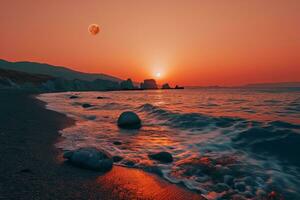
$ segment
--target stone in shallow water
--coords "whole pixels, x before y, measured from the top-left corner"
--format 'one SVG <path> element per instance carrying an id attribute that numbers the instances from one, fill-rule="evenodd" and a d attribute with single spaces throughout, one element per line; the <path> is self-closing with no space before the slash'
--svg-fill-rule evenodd
<path id="1" fill-rule="evenodd" d="M 109 170 L 111 169 L 113 165 L 113 161 L 111 157 L 106 153 L 93 147 L 88 147 L 86 148 L 81 148 L 77 150 L 72 151 L 68 151 L 64 153 L 63 157 L 67 159 L 73 165 L 83 168 L 98 171 L 104 172 Z"/>
<path id="2" fill-rule="evenodd" d="M 114 141 L 113 144 L 116 145 L 122 145 L 122 142 L 118 141 Z"/>
<path id="3" fill-rule="evenodd" d="M 124 159 L 122 158 L 124 157 L 119 156 L 113 156 L 112 160 L 113 158 L 113 162 L 119 162 Z"/>
<path id="4" fill-rule="evenodd" d="M 157 160 L 164 163 L 168 163 L 173 162 L 173 158 L 171 154 L 167 152 L 161 152 L 157 153 L 151 154 L 148 155 L 150 159 L 155 160 Z"/>
<path id="5" fill-rule="evenodd" d="M 123 112 L 119 117 L 117 123 L 120 128 L 129 129 L 139 129 L 141 126 L 141 121 L 139 117 L 136 113 L 129 111 L 125 111 L 127 112 Z"/>
<path id="6" fill-rule="evenodd" d="M 88 108 L 93 106 L 92 105 L 87 103 L 86 103 L 82 104 L 83 109 L 84 108 Z"/>
<path id="7" fill-rule="evenodd" d="M 109 97 L 98 96 L 97 99 L 109 99 Z"/>
<path id="8" fill-rule="evenodd" d="M 78 96 L 74 95 L 73 95 L 68 98 L 73 99 L 75 99 L 80 98 Z"/>

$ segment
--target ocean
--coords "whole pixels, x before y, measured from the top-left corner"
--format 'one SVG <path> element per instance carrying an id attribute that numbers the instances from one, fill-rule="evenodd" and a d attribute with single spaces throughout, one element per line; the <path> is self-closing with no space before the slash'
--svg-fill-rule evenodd
<path id="1" fill-rule="evenodd" d="M 63 113 L 76 120 L 76 124 L 61 131 L 62 138 L 55 146 L 64 150 L 73 150 L 82 147 L 93 146 L 104 150 L 115 156 L 120 156 L 124 159 L 117 164 L 122 166 L 138 168 L 159 174 L 164 178 L 173 183 L 180 183 L 192 190 L 197 190 L 205 197 L 209 199 L 230 199 L 237 197 L 248 199 L 265 199 L 273 196 L 284 199 L 300 199 L 300 90 L 278 89 L 196 89 L 174 90 L 123 91 L 103 92 L 74 92 L 41 94 L 37 98 L 48 103 L 46 108 Z M 118 129 L 117 120 L 122 111 L 135 111 L 142 120 L 142 128 L 138 130 L 128 130 Z M 174 159 L 173 163 L 165 164 L 149 159 L 148 154 L 161 151 L 166 151 L 172 154 Z M 82 108 L 84 103 L 92 104 L 89 108 Z M 74 95 L 79 98 L 69 98 Z"/>

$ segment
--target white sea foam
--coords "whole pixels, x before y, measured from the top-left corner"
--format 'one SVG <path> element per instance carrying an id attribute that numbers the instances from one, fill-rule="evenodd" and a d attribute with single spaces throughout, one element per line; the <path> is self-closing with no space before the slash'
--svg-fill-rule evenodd
<path id="1" fill-rule="evenodd" d="M 174 183 L 184 183 L 188 188 L 200 191 L 209 199 L 215 199 L 222 196 L 229 199 L 236 195 L 241 195 L 248 198 L 258 197 L 256 193 L 262 190 L 267 193 L 274 190 L 290 199 L 298 197 L 300 190 L 297 186 L 300 182 L 299 169 L 300 161 L 295 155 L 300 152 L 297 142 L 300 143 L 300 114 L 294 111 L 300 106 L 300 93 L 273 93 L 242 90 L 196 90 L 163 91 L 104 92 L 56 93 L 39 95 L 38 98 L 48 103 L 46 108 L 64 113 L 76 120 L 76 125 L 60 131 L 63 138 L 56 146 L 65 150 L 71 150 L 87 146 L 94 146 L 124 158 L 119 164 L 126 166 L 141 168 L 151 172 L 162 173 L 163 177 Z M 117 118 L 124 110 L 131 110 L 137 112 L 144 124 L 140 130 L 120 130 L 116 125 Z M 148 153 L 166 151 L 171 153 L 174 158 L 174 162 L 170 164 L 162 164 L 148 159 Z M 81 107 L 85 102 L 93 106 L 87 108 Z M 120 141 L 122 145 L 114 145 L 114 141 Z M 73 95 L 77 95 L 79 98 L 69 99 Z M 274 150 L 274 145 L 278 147 L 278 150 Z M 233 177 L 230 182 L 228 177 Z M 100 96 L 106 98 L 96 98 Z"/>

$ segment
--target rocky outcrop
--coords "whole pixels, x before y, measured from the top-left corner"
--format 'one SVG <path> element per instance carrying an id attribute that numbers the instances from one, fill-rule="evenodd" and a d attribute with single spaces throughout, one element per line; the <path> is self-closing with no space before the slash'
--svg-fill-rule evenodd
<path id="1" fill-rule="evenodd" d="M 123 90 L 131 90 L 135 89 L 134 85 L 131 79 L 127 79 L 127 80 L 121 82 L 120 85 L 120 89 Z"/>
<path id="2" fill-rule="evenodd" d="M 171 89 L 170 85 L 167 83 L 166 83 L 162 85 L 162 89 Z"/>
<path id="3" fill-rule="evenodd" d="M 63 157 L 69 161 L 72 165 L 82 168 L 98 171 L 105 172 L 110 170 L 113 166 L 113 160 L 111 156 L 105 152 L 101 150 L 97 149 L 93 147 L 89 147 L 85 148 L 81 148 L 77 150 L 73 151 L 68 151 L 64 153 Z"/>
<path id="4" fill-rule="evenodd" d="M 155 80 L 153 79 L 146 79 L 142 84 L 141 82 L 140 88 L 143 89 L 158 89 L 158 87 Z"/>
<path id="5" fill-rule="evenodd" d="M 129 129 L 137 129 L 141 127 L 141 121 L 139 117 L 136 113 L 129 111 L 125 111 L 127 112 L 123 112 L 119 117 L 117 123 L 120 128 Z"/>

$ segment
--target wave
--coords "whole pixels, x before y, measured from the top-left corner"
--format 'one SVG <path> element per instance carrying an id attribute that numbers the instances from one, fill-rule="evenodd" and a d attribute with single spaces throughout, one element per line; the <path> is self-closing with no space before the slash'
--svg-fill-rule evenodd
<path id="1" fill-rule="evenodd" d="M 239 146 L 239 148 L 245 148 L 249 149 L 254 152 L 258 155 L 265 154 L 268 156 L 274 156 L 278 158 L 280 162 L 287 162 L 294 165 L 300 167 L 300 161 L 299 157 L 300 151 L 300 134 L 294 131 L 287 129 L 278 129 L 274 127 L 271 126 L 267 127 L 259 127 L 261 128 L 256 127 L 242 132 L 237 135 L 233 140 L 234 144 Z M 282 123 L 277 122 L 273 122 L 270 124 L 278 124 L 282 125 Z M 290 125 L 287 127 L 295 127 L 299 128 L 298 126 L 294 125 L 295 126 Z"/>
<path id="2" fill-rule="evenodd" d="M 163 109 L 160 108 L 151 104 L 145 104 L 139 107 L 140 112 L 141 111 L 146 112 L 150 115 L 155 117 L 161 120 L 165 120 L 164 126 L 165 124 L 174 128 L 185 129 L 201 130 L 208 127 L 213 128 L 213 127 L 220 128 L 230 127 L 234 125 L 238 122 L 244 121 L 242 119 L 235 117 L 227 117 L 223 116 L 219 117 L 214 117 L 207 115 L 196 113 L 179 113 L 170 111 Z"/>
<path id="3" fill-rule="evenodd" d="M 299 196 L 300 191 L 297 187 L 300 183 L 299 171 L 300 163 L 297 157 L 300 153 L 300 125 L 281 120 L 258 120 L 248 119 L 239 114 L 240 117 L 224 116 L 215 116 L 208 113 L 202 113 L 197 99 L 196 104 L 178 104 L 178 101 L 171 102 L 172 106 L 153 101 L 140 105 L 144 97 L 144 93 L 140 95 L 142 99 L 137 101 L 137 96 L 124 96 L 113 93 L 110 101 L 100 101 L 96 99 L 99 93 L 93 95 L 81 93 L 82 98 L 72 101 L 61 95 L 47 95 L 52 108 L 60 112 L 71 113 L 79 122 L 74 126 L 62 131 L 63 140 L 58 143 L 58 147 L 68 150 L 75 149 L 79 147 L 90 146 L 100 147 L 114 156 L 118 156 L 124 158 L 116 164 L 125 166 L 139 168 L 157 174 L 174 183 L 181 183 L 190 189 L 197 190 L 208 199 L 232 199 L 235 195 L 250 199 L 255 199 L 258 193 L 262 193 L 267 199 L 267 194 L 272 191 L 278 191 L 287 199 L 294 199 Z M 132 110 L 138 112 L 144 124 L 142 128 L 134 132 L 119 130 L 116 125 L 116 119 L 123 110 Z M 148 159 L 148 153 L 166 151 L 173 155 L 175 162 L 165 165 Z M 229 107 L 228 110 L 243 111 L 250 111 L 256 109 L 256 106 L 247 105 L 239 107 Z M 81 103 L 89 103 L 95 105 L 89 109 L 81 109 Z M 236 97 L 227 100 L 239 104 L 245 100 Z M 207 105 L 203 102 L 203 107 L 222 107 L 222 103 Z M 271 100 L 265 100 L 263 104 L 275 104 L 278 102 Z M 296 102 L 288 106 L 299 106 Z M 270 110 L 272 115 L 278 110 Z M 113 145 L 116 140 L 121 145 Z M 211 194 L 218 195 L 212 198 Z M 193 109 L 197 112 L 189 112 Z"/>

